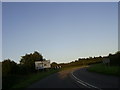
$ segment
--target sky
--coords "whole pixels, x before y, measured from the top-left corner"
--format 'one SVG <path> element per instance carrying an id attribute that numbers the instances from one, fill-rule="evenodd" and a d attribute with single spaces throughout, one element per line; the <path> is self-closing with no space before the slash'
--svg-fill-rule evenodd
<path id="1" fill-rule="evenodd" d="M 37 51 L 42 54 L 45 59 L 48 59 L 52 61 L 50 62 L 64 63 L 73 61 L 78 59 L 79 58 L 87 57 L 102 56 L 109 55 L 109 53 L 114 53 L 118 51 L 118 3 L 116 2 L 62 2 L 13 2 L 3 2 L 2 5 L 2 60 L 8 59 L 8 58 L 15 61 L 15 62 L 19 63 L 21 56 L 25 55 L 27 53 L 32 53 L 35 51 Z"/>
<path id="2" fill-rule="evenodd" d="M 0 0 L 3 2 L 119 2 L 119 0 Z"/>

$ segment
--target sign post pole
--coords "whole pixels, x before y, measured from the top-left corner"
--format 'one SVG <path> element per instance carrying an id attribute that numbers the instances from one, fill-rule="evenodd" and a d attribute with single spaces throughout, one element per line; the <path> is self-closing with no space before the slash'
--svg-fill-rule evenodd
<path id="1" fill-rule="evenodd" d="M 110 66 L 110 59 L 109 58 L 105 58 L 102 60 L 104 65 L 105 65 L 105 69 L 107 70 Z"/>

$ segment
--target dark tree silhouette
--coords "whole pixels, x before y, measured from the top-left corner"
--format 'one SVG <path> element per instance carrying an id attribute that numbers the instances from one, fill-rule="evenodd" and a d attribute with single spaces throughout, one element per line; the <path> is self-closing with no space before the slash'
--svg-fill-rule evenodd
<path id="1" fill-rule="evenodd" d="M 18 70 L 17 71 L 18 67 L 16 62 L 15 64 L 15 62 L 10 60 L 11 59 L 7 59 L 3 61 L 2 64 L 2 72 L 3 76 L 14 74 L 16 74 Z"/>
<path id="2" fill-rule="evenodd" d="M 51 65 L 52 68 L 55 68 L 58 64 L 56 62 L 52 62 Z"/>
<path id="3" fill-rule="evenodd" d="M 43 61 L 43 56 L 39 53 L 36 51 L 32 54 L 33 53 L 27 54 L 24 56 L 23 55 L 20 61 L 20 65 L 21 64 L 23 68 L 24 66 L 24 68 L 27 72 L 31 72 L 35 71 L 35 63 L 34 65 L 35 61 Z"/>

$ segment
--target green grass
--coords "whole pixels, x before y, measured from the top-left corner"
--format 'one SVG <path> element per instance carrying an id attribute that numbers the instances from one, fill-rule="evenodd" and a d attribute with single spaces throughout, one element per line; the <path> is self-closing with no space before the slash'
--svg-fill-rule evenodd
<path id="1" fill-rule="evenodd" d="M 88 71 L 93 72 L 104 74 L 109 75 L 120 76 L 120 72 L 119 71 L 120 67 L 118 66 L 107 66 L 101 63 L 100 64 L 96 64 L 89 67 L 88 70 Z"/>
<path id="2" fill-rule="evenodd" d="M 60 70 L 55 70 L 51 69 L 51 70 L 40 72 L 35 73 L 31 73 L 27 75 L 14 75 L 6 77 L 3 78 L 4 84 L 3 82 L 3 87 L 1 88 L 8 90 L 12 90 L 14 88 L 26 88 L 33 83 L 41 79 L 50 75 L 59 71 Z"/>

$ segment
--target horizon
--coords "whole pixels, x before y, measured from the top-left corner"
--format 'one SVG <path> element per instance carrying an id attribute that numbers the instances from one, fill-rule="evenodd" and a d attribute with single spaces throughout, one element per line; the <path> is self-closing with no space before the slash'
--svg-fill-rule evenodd
<path id="1" fill-rule="evenodd" d="M 109 56 L 109 54 L 112 54 L 113 55 L 117 53 L 118 52 L 120 51 L 117 51 L 113 53 L 108 53 L 108 55 L 98 56 L 94 56 L 84 57 L 80 57 L 74 60 L 68 62 L 55 62 L 56 61 L 51 62 L 51 59 L 50 62 L 50 63 L 54 63 L 53 62 L 57 63 L 58 64 L 63 64 L 61 63 L 67 64 L 65 63 L 75 62 L 77 60 L 78 62 L 78 59 L 84 59 L 97 57 L 102 57 L 103 58 Z M 15 62 L 15 63 L 20 64 L 20 60 L 19 62 L 17 62 L 13 60 L 11 60 L 9 57 L 8 59 L 4 59 L 6 60 L 10 59 L 10 60 Z M 27 54 L 32 54 L 36 51 L 30 53 L 26 53 L 24 56 Z M 49 59 L 44 58 L 44 57 L 43 55 L 43 59 L 49 60 Z M 38 53 L 40 52 L 38 51 L 37 51 Z M 43 54 L 41 53 L 40 53 L 41 55 Z M 1 60 L 0 63 L 2 62 Z M 4 61 L 4 60 L 3 59 L 3 61 Z"/>
<path id="2" fill-rule="evenodd" d="M 20 57 L 25 55 L 27 53 L 33 53 L 34 51 L 38 51 L 42 54 L 45 59 L 50 60 L 51 60 L 51 62 L 63 63 L 70 62 L 79 58 L 95 57 L 100 56 L 105 56 L 110 54 L 111 53 L 112 54 L 118 51 L 118 2 L 64 2 L 58 2 L 60 3 L 54 2 L 38 2 L 30 2 L 25 2 L 21 3 L 21 2 L 16 3 L 10 2 L 3 2 L 2 5 L 2 14 L 3 30 L 2 34 L 3 40 L 3 59 L 2 61 L 9 58 L 10 59 L 18 63 L 20 61 Z"/>

